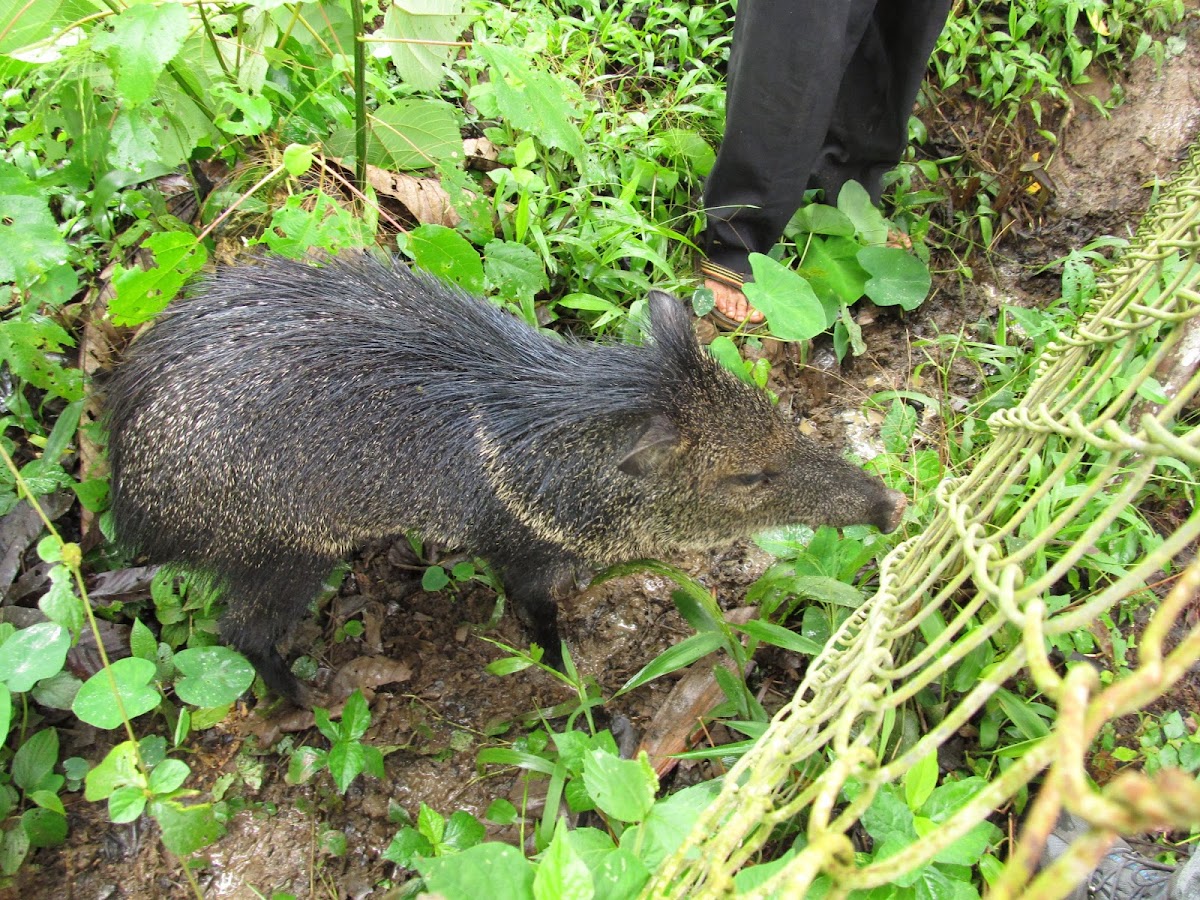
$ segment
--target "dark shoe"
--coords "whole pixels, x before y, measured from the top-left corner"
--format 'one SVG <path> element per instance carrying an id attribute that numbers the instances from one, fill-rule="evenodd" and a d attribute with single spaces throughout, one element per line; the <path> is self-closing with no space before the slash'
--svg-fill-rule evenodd
<path id="1" fill-rule="evenodd" d="M 1112 847 L 1086 881 L 1067 896 L 1066 900 L 1200 900 L 1200 855 L 1194 856 L 1181 868 L 1160 863 L 1137 853 L 1123 838 L 1117 838 Z M 1063 813 L 1048 840 L 1041 862 L 1043 868 L 1062 856 L 1073 842 L 1088 830 L 1087 822 L 1069 813 Z"/>

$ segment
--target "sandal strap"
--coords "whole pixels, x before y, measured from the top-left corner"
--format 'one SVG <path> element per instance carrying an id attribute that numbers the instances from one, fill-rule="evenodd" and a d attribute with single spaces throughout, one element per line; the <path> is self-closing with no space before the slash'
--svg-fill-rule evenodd
<path id="1" fill-rule="evenodd" d="M 707 259 L 700 261 L 698 268 L 702 275 L 727 286 L 739 289 L 743 287 L 746 281 L 745 276 L 733 270 L 715 263 Z"/>

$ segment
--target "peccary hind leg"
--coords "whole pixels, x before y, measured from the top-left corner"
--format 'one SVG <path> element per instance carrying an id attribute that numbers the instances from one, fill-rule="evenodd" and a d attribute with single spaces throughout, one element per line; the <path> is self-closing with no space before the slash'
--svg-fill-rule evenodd
<path id="1" fill-rule="evenodd" d="M 322 587 L 337 560 L 306 553 L 286 556 L 260 565 L 224 569 L 221 574 L 228 587 L 228 610 L 220 625 L 222 639 L 246 656 L 269 689 L 299 706 L 308 707 L 320 699 L 294 676 L 276 646 L 279 641 L 288 637 Z"/>

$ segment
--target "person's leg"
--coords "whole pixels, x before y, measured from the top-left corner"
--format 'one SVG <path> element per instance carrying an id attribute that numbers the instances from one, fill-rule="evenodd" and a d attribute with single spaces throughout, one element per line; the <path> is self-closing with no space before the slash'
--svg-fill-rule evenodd
<path id="1" fill-rule="evenodd" d="M 826 203 L 835 203 L 842 186 L 850 179 L 862 183 L 876 204 L 880 201 L 882 177 L 900 161 L 908 144 L 908 121 L 931 54 L 948 15 L 952 0 L 892 0 L 878 4 L 868 19 L 843 76 L 825 141 L 814 167 L 810 187 L 823 188 Z"/>
<path id="2" fill-rule="evenodd" d="M 830 3 L 822 0 L 740 0 L 728 72 L 726 131 L 703 195 L 707 219 L 704 242 L 708 265 L 728 270 L 732 278 L 705 277 L 717 298 L 717 309 L 731 319 L 761 321 L 761 315 L 750 310 L 736 284 L 736 276 L 749 276 L 748 255 L 752 252 L 766 253 L 778 241 L 785 225 L 801 203 L 830 124 L 842 75 L 854 49 L 850 40 L 865 28 L 874 0 Z"/>

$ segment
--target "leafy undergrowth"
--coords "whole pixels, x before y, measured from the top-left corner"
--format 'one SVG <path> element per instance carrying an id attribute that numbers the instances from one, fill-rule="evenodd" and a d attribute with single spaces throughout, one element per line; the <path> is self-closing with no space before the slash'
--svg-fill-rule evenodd
<path id="1" fill-rule="evenodd" d="M 90 376 L 113 362 L 133 327 L 152 319 L 206 263 L 259 251 L 294 256 L 381 244 L 539 327 L 631 337 L 651 286 L 686 293 L 701 316 L 713 301 L 687 277 L 701 220 L 695 203 L 721 133 L 731 4 L 431 3 L 418 15 L 380 4 L 150 3 L 121 8 L 81 1 L 0 6 L 0 63 L 7 140 L 0 150 L 0 282 L 8 284 L 0 327 L 0 515 L 7 543 L 0 586 L 26 615 L 0 622 L 0 819 L 0 876 L 13 877 L 37 850 L 69 842 L 66 797 L 105 802 L 112 823 L 154 818 L 166 849 L 185 860 L 215 840 L 239 806 L 189 789 L 188 743 L 229 715 L 254 678 L 245 660 L 216 644 L 217 601 L 174 574 L 139 572 L 109 545 L 102 433 L 85 390 Z M 935 55 L 927 100 L 912 123 L 913 151 L 890 179 L 886 219 L 856 186 L 802 208 L 773 252 L 752 260 L 769 331 L 744 341 L 753 351 L 777 341 L 807 342 L 828 331 L 836 358 L 848 364 L 869 350 L 860 322 L 864 308 L 920 309 L 935 275 L 970 278 L 980 253 L 1037 204 L 1026 156 L 1009 152 L 1016 142 L 1052 149 L 1070 85 L 1100 67 L 1178 52 L 1178 36 L 1161 35 L 1185 14 L 1174 0 L 1092 3 L 961 4 Z M 481 896 L 470 880 L 504 868 L 516 896 L 554 896 L 577 884 L 603 885 L 610 896 L 630 896 L 710 796 L 708 782 L 660 799 L 656 772 L 643 760 L 619 759 L 616 740 L 591 715 L 609 698 L 570 666 L 564 679 L 575 700 L 507 746 L 482 750 L 479 765 L 516 767 L 546 778 L 548 799 L 540 816 L 498 800 L 486 818 L 516 829 L 536 854 L 482 839 L 482 825 L 469 814 L 423 808 L 382 853 L 448 896 Z M 679 582 L 675 604 L 694 633 L 655 659 L 621 689 L 628 692 L 720 651 L 731 663 L 713 668 L 718 719 L 745 741 L 692 754 L 728 760 L 761 732 L 768 716 L 746 672 L 758 646 L 808 658 L 873 587 L 873 562 L 893 540 L 859 530 L 774 534 L 761 543 L 778 559 L 748 593 L 758 616 L 733 624 L 704 587 L 674 568 L 654 570 Z M 1005 308 L 988 339 L 936 338 L 929 359 L 966 359 L 986 375 L 969 406 L 914 391 L 876 394 L 885 451 L 870 465 L 913 499 L 906 527 L 919 529 L 934 485 L 969 463 L 988 438 L 984 418 L 1020 390 L 1039 349 L 1085 301 L 1097 252 L 1081 251 L 1064 262 L 1064 300 L 1057 313 Z M 1048 711 L 1013 684 L 979 721 L 978 754 L 940 783 L 935 760 L 879 799 L 863 822 L 877 856 L 916 836 L 916 821 L 949 816 L 1020 744 L 1046 733 Z M 337 720 L 317 719 L 328 746 L 295 750 L 288 773 L 294 784 L 329 778 L 336 792 L 382 769 L 381 752 L 363 740 L 371 716 L 354 697 Z M 1159 537 L 1133 510 L 1060 598 L 1096 588 Z M 935 865 L 959 896 L 972 896 L 989 873 L 1001 834 L 981 827 Z M 955 153 L 927 135 L 943 104 L 967 106 L 998 136 Z M 1143 745 L 1193 772 L 1200 768 L 1194 722 L 1148 722 Z M 897 732 L 897 748 L 989 664 L 987 646 Z M 102 758 L 63 757 L 63 735 L 78 723 L 122 736 Z M 712 350 L 730 369 L 765 388 L 773 375 L 764 355 L 745 363 L 734 338 L 720 337 Z M 428 591 L 488 580 L 486 573 L 465 562 L 424 570 Z M 513 650 L 493 667 L 495 676 L 542 668 L 538 653 Z M 1091 632 L 1062 637 L 1064 655 L 1095 649 Z M 749 890 L 779 859 L 745 869 L 738 886 Z M 557 799 L 592 824 L 568 830 Z M 1192 499 L 1163 484 L 1158 508 Z M 889 230 L 910 234 L 913 251 L 887 245 Z M 928 435 L 922 411 L 936 410 L 941 432 Z M 370 52 L 355 60 L 356 20 Z M 1107 751 L 1122 763 L 1140 760 L 1114 743 Z M 780 834 L 780 859 L 795 849 L 795 835 Z M 349 622 L 334 639 L 358 640 L 362 631 Z M 1129 642 L 1117 621 L 1110 640 Z"/>

